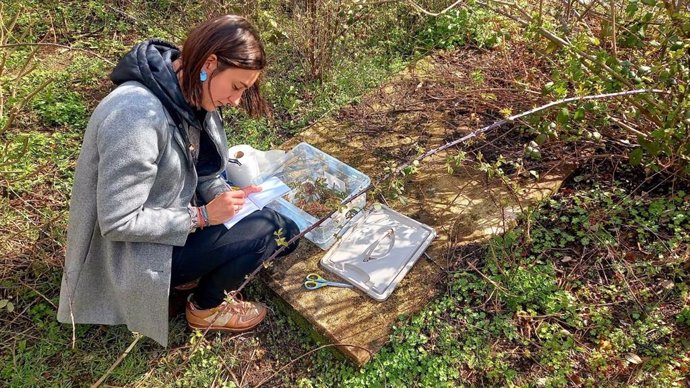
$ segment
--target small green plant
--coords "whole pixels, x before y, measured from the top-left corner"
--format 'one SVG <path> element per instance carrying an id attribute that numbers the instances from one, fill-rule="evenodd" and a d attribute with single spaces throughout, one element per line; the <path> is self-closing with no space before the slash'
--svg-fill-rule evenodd
<path id="1" fill-rule="evenodd" d="M 15 312 L 14 311 L 15 307 L 13 303 L 8 299 L 0 299 L 0 310 L 5 310 L 9 313 Z"/>
<path id="2" fill-rule="evenodd" d="M 690 307 L 684 307 L 678 314 L 676 318 L 676 322 L 680 325 L 690 328 Z"/>
<path id="3" fill-rule="evenodd" d="M 486 47 L 490 48 L 500 44 L 503 40 L 503 32 L 498 24 L 492 25 L 499 28 L 491 28 L 488 24 L 496 22 L 486 11 L 479 9 L 472 11 L 466 8 L 460 9 L 453 9 L 446 13 L 438 17 L 427 17 L 427 27 L 422 30 L 418 39 L 422 46 L 428 48 L 435 48 L 450 49 L 456 47 L 467 45 L 475 45 L 479 47 Z"/>

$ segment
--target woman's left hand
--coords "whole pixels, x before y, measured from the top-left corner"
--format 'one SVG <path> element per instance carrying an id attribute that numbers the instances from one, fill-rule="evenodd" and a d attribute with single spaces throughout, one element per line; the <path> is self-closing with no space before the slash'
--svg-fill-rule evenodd
<path id="1" fill-rule="evenodd" d="M 243 188 L 241 190 L 245 192 L 245 196 L 249 196 L 248 195 L 253 193 L 262 191 L 262 188 L 259 186 L 255 185 L 251 185 Z"/>
<path id="2" fill-rule="evenodd" d="M 234 190 L 232 191 L 238 192 L 242 192 L 244 193 L 243 198 L 247 198 L 248 195 L 254 193 L 262 191 L 262 187 L 254 185 L 250 185 L 240 189 L 241 190 Z M 244 206 L 244 202 L 243 200 L 242 204 L 234 204 L 233 211 L 234 209 L 234 213 L 236 213 Z"/>

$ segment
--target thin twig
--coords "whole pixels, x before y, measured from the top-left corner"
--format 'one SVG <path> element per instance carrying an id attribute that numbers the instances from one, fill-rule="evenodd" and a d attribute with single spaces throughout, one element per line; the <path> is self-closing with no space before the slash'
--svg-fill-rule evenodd
<path id="1" fill-rule="evenodd" d="M 495 129 L 519 119 L 563 104 L 580 101 L 604 99 L 622 96 L 626 96 L 643 93 L 666 93 L 665 91 L 653 89 L 639 89 L 630 91 L 588 96 L 573 97 L 551 102 L 531 110 L 514 115 L 472 132 L 462 137 L 444 145 L 428 151 L 414 159 L 400 166 L 393 172 L 386 175 L 373 184 L 369 185 L 342 202 L 341 205 L 345 205 L 390 178 L 398 175 L 415 161 L 419 161 L 454 146 L 472 139 L 485 132 Z M 258 267 L 247 276 L 242 284 L 235 290 L 229 294 L 235 295 L 245 288 L 249 282 L 255 278 L 260 271 L 270 263 L 291 244 L 322 224 L 339 210 L 335 209 L 328 214 L 292 238 L 284 245 L 279 247 L 269 258 L 264 261 L 264 265 Z M 208 324 L 203 333 L 204 337 L 221 314 L 218 314 L 214 320 Z M 198 342 L 194 347 L 198 346 Z"/>
<path id="2" fill-rule="evenodd" d="M 408 0 L 408 3 L 414 8 L 420 12 L 426 14 L 426 15 L 436 17 L 442 15 L 446 13 L 455 7 L 462 2 L 464 1 L 462 0 L 457 0 L 457 1 L 441 11 L 436 13 L 432 12 L 429 11 L 421 7 L 419 4 L 412 0 Z"/>
<path id="3" fill-rule="evenodd" d="M 21 100 L 18 105 L 10 109 L 10 113 L 8 119 L 0 130 L 0 135 L 4 133 L 13 123 L 17 116 L 20 110 L 27 104 L 40 92 L 51 83 L 56 79 L 54 78 L 49 78 L 37 87 L 30 93 Z"/>
<path id="4" fill-rule="evenodd" d="M 540 25 L 536 30 L 540 35 L 561 48 L 569 50 L 578 57 L 584 60 L 583 64 L 594 73 L 595 71 L 604 70 L 618 81 L 630 88 L 635 86 L 626 77 L 605 63 L 601 63 L 596 56 L 587 53 L 572 44 L 565 38 L 561 37 Z M 511 3 L 499 0 L 477 0 L 476 4 L 506 17 L 514 21 L 524 28 L 528 28 L 533 20 L 527 12 L 518 6 L 515 2 Z M 633 105 L 644 112 L 648 118 L 654 122 L 657 126 L 662 126 L 661 121 L 653 115 L 649 114 L 650 111 L 633 100 Z M 665 111 L 669 109 L 664 105 L 643 95 L 645 102 L 651 105 L 659 111 Z M 509 7 L 511 9 L 516 10 L 523 15 L 523 19 L 499 8 L 492 6 L 492 4 L 498 4 Z"/>
<path id="5" fill-rule="evenodd" d="M 413 160 L 411 160 L 379 179 L 375 183 L 371 183 L 340 203 L 344 206 L 373 188 L 377 187 L 388 179 L 399 175 L 404 169 L 412 164 L 415 160 L 419 161 L 454 146 L 474 138 L 481 134 L 532 114 L 540 112 L 556 106 L 572 102 L 590 100 L 594 100 L 633 95 L 643 93 L 668 93 L 664 91 L 653 89 L 641 89 L 629 91 L 589 96 L 573 97 L 551 102 L 531 110 L 514 115 L 472 132 L 462 137 L 444 145 L 426 152 Z M 327 220 L 339 210 L 335 209 L 313 224 L 292 238 L 279 248 L 259 266 L 248 275 L 240 286 L 235 290 L 228 293 L 233 296 L 236 295 L 246 287 L 250 281 L 254 279 L 262 269 L 267 267 L 281 253 L 289 246 L 320 225 Z M 216 321 L 223 314 L 217 314 L 213 320 L 206 326 L 202 334 L 204 338 Z M 192 355 L 201 341 L 195 343 L 191 353 Z"/>
<path id="6" fill-rule="evenodd" d="M 21 284 L 29 288 L 33 291 L 35 292 L 52 306 L 53 306 L 53 308 L 57 309 L 57 306 L 49 299 L 43 294 L 35 288 L 31 286 L 31 285 L 24 282 L 20 279 L 17 279 Z"/>
<path id="7" fill-rule="evenodd" d="M 109 376 L 113 371 L 126 357 L 142 337 L 140 333 L 134 333 L 134 339 L 130 345 L 127 348 L 118 358 L 111 366 L 101 378 L 93 384 L 90 388 L 98 388 Z"/>
<path id="8" fill-rule="evenodd" d="M 507 289 L 497 283 L 490 278 L 478 269 L 472 262 L 468 261 L 466 263 L 471 270 L 477 273 L 483 278 L 493 285 L 495 288 L 500 290 L 507 294 Z"/>
<path id="9" fill-rule="evenodd" d="M 374 357 L 372 353 L 369 349 L 358 345 L 346 344 L 337 343 L 339 344 L 328 344 L 320 346 L 307 352 L 292 360 L 283 366 L 274 373 L 254 386 L 256 388 L 261 386 L 269 381 L 289 366 L 295 362 L 315 352 L 325 348 L 339 346 L 348 347 L 352 347 L 364 350 L 368 353 L 370 357 Z"/>
<path id="10" fill-rule="evenodd" d="M 611 13 L 611 18 L 612 40 L 612 47 L 614 56 L 618 56 L 617 39 L 617 33 L 616 22 L 617 24 L 616 15 L 616 10 L 615 3 L 613 0 L 609 0 Z"/>
<path id="11" fill-rule="evenodd" d="M 248 371 L 251 365 L 252 361 L 254 361 L 254 356 L 256 352 L 256 350 L 255 348 L 252 352 L 252 353 L 244 371 L 242 374 L 241 379 L 239 383 L 239 387 L 242 387 Z"/>
<path id="12" fill-rule="evenodd" d="M 0 49 L 7 48 L 20 47 L 39 46 L 56 47 L 63 48 L 69 50 L 76 50 L 85 52 L 98 58 L 110 65 L 114 67 L 115 63 L 90 50 L 82 48 L 65 45 L 61 44 L 53 43 L 15 43 L 13 44 L 6 44 L 0 45 Z"/>

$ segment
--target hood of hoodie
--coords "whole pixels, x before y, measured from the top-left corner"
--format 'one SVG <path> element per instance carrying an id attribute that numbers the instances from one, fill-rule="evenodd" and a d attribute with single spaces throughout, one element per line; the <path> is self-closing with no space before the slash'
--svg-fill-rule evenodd
<path id="1" fill-rule="evenodd" d="M 133 47 L 119 62 L 111 74 L 110 79 L 117 85 L 130 81 L 136 81 L 144 85 L 159 99 L 178 126 L 184 122 L 200 129 L 202 125 L 194 109 L 188 104 L 183 95 L 175 72 L 172 67 L 172 62 L 180 56 L 180 50 L 173 44 L 160 40 L 153 39 L 145 41 Z"/>

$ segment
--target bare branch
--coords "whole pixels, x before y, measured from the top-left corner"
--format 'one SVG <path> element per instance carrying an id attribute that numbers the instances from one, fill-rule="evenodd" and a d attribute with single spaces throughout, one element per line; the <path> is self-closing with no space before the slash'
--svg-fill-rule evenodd
<path id="1" fill-rule="evenodd" d="M 27 46 L 49 46 L 63 48 L 69 50 L 76 50 L 80 51 L 85 52 L 98 58 L 114 67 L 115 63 L 90 50 L 82 48 L 70 46 L 54 43 L 15 43 L 13 44 L 4 44 L 0 45 L 0 49 L 5 48 L 9 48 Z"/>
<path id="2" fill-rule="evenodd" d="M 55 80 L 53 78 L 49 78 L 37 87 L 19 103 L 19 105 L 11 109 L 8 119 L 5 124 L 0 130 L 0 135 L 4 133 L 14 122 L 19 111 L 37 94 Z"/>
<path id="3" fill-rule="evenodd" d="M 411 161 L 407 162 L 396 169 L 395 175 L 399 174 L 402 170 L 411 165 L 415 160 L 419 161 L 454 146 L 476 137 L 481 134 L 519 119 L 551 108 L 557 106 L 573 102 L 606 99 L 623 96 L 628 96 L 646 93 L 668 93 L 667 91 L 652 89 L 640 89 L 629 91 L 605 94 L 577 97 L 573 97 L 551 102 L 531 110 L 514 115 L 472 132 L 462 137 L 437 148 L 430 150 Z"/>
<path id="4" fill-rule="evenodd" d="M 432 12 L 429 11 L 421 7 L 419 4 L 412 0 L 408 0 L 408 3 L 414 8 L 420 12 L 430 16 L 436 17 L 444 14 L 454 8 L 462 2 L 465 0 L 457 0 L 457 1 L 441 11 L 436 13 Z"/>
<path id="5" fill-rule="evenodd" d="M 101 378 L 92 385 L 91 384 L 91 388 L 98 388 L 109 376 L 118 365 L 122 362 L 135 346 L 142 337 L 142 335 L 138 333 L 134 333 L 134 337 L 135 337 L 133 341 L 127 348 L 110 367 Z"/>
<path id="6" fill-rule="evenodd" d="M 611 17 L 612 39 L 612 47 L 614 55 L 615 56 L 619 55 L 618 54 L 617 41 L 617 32 L 616 25 L 617 21 L 616 16 L 616 10 L 615 3 L 613 0 L 609 0 L 610 6 Z"/>

